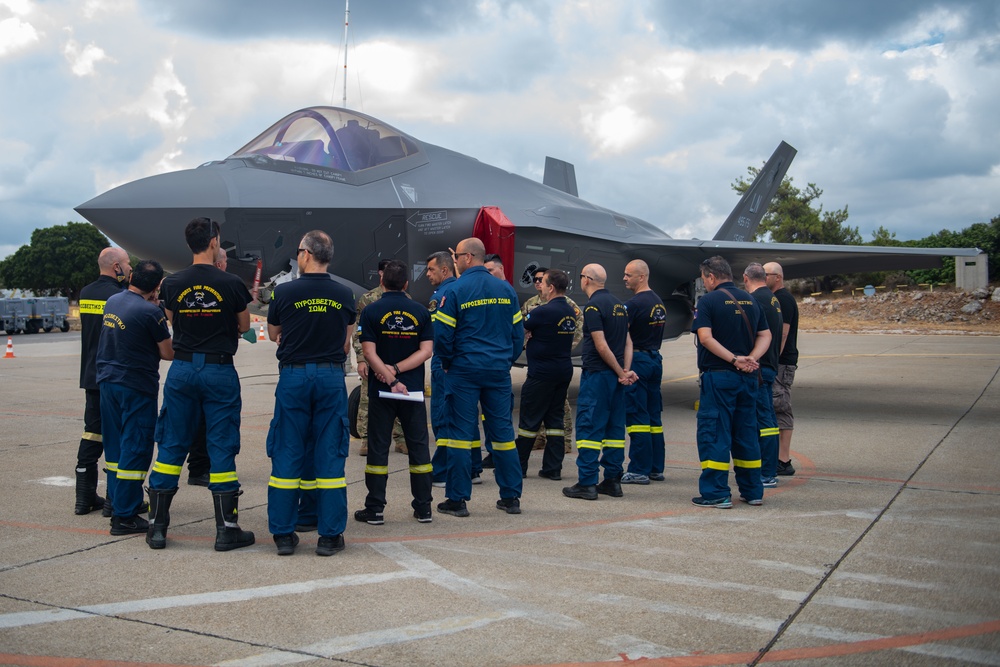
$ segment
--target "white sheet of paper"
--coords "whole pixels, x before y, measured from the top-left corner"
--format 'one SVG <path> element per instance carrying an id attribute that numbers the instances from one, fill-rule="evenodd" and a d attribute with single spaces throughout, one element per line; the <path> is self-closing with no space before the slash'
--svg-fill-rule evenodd
<path id="1" fill-rule="evenodd" d="M 424 402 L 424 396 L 422 392 L 412 392 L 406 395 L 402 394 L 384 391 L 379 391 L 379 397 L 389 399 L 410 401 L 417 402 Z"/>

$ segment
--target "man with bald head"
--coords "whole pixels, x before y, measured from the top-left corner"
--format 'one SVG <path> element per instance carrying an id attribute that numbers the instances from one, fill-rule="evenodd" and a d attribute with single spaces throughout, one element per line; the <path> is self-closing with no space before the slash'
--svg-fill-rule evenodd
<path id="1" fill-rule="evenodd" d="M 100 274 L 97 280 L 82 288 L 79 301 L 81 330 L 80 387 L 85 390 L 86 398 L 84 417 L 84 432 L 79 443 L 76 471 L 76 493 L 75 514 L 82 515 L 101 508 L 104 516 L 111 517 L 110 488 L 108 501 L 97 495 L 98 477 L 97 463 L 103 452 L 103 443 L 99 385 L 96 378 L 96 360 L 105 304 L 108 298 L 118 293 L 127 286 L 131 271 L 128 254 L 120 248 L 108 247 L 99 254 L 98 263 Z M 114 473 L 109 469 L 109 482 Z"/>
<path id="2" fill-rule="evenodd" d="M 584 310 L 584 334 L 582 350 L 582 373 L 577 404 L 578 483 L 563 489 L 564 496 L 595 501 L 600 493 L 618 498 L 623 495 L 620 482 L 623 472 L 625 437 L 625 415 L 624 388 L 639 379 L 634 371 L 629 370 L 632 360 L 632 343 L 628 333 L 628 315 L 623 303 L 604 288 L 607 278 L 606 270 L 600 264 L 588 264 L 580 273 L 580 285 L 590 299 Z M 599 466 L 604 466 L 604 480 L 598 484 Z"/>
<path id="3" fill-rule="evenodd" d="M 779 429 L 779 444 L 778 461 L 776 475 L 781 476 L 790 476 L 795 474 L 795 470 L 791 463 L 790 446 L 794 424 L 790 391 L 796 372 L 798 355 L 797 344 L 798 308 L 794 297 L 784 285 L 782 265 L 774 262 L 764 264 L 767 286 L 778 300 L 782 315 L 782 340 L 778 362 L 778 370 L 773 387 L 773 401 Z"/>
<path id="4" fill-rule="evenodd" d="M 500 498 L 495 506 L 509 514 L 519 514 L 522 485 L 521 468 L 515 446 L 512 419 L 512 397 L 510 368 L 521 352 L 523 341 L 522 316 L 516 294 L 511 285 L 490 275 L 484 265 L 486 248 L 478 238 L 467 238 L 459 243 L 454 253 L 456 269 L 460 275 L 434 312 L 435 330 L 434 355 L 439 358 L 445 377 L 445 401 L 451 418 L 444 425 L 437 445 L 449 447 L 447 462 L 446 500 L 438 505 L 439 512 L 459 517 L 470 516 L 465 502 L 470 499 L 472 478 L 470 450 L 479 439 L 478 404 L 482 405 L 486 435 L 493 444 L 493 457 Z"/>
<path id="5" fill-rule="evenodd" d="M 633 345 L 632 368 L 638 376 L 639 380 L 625 388 L 626 416 L 626 431 L 630 441 L 628 470 L 621 479 L 622 484 L 649 484 L 651 480 L 664 481 L 665 450 L 663 437 L 661 384 L 662 378 L 662 358 L 660 354 L 666 316 L 666 310 L 661 299 L 649 286 L 649 268 L 645 261 L 637 259 L 627 263 L 624 274 L 625 285 L 635 295 L 624 304 L 628 312 L 629 334 Z"/>

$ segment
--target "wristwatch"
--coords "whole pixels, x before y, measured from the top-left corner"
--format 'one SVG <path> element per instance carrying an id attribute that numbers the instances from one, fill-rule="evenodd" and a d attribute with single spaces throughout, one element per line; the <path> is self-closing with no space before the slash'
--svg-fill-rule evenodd
<path id="1" fill-rule="evenodd" d="M 735 364 L 737 360 L 737 356 L 735 355 L 732 357 L 731 364 Z"/>
<path id="2" fill-rule="evenodd" d="M 398 379 L 399 378 L 395 378 L 388 386 L 391 388 L 393 387 L 400 382 Z"/>

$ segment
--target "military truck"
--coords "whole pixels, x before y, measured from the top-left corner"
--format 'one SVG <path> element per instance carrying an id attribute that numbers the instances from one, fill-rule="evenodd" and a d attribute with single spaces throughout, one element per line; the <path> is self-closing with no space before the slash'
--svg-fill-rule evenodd
<path id="1" fill-rule="evenodd" d="M 49 332 L 58 327 L 63 332 L 69 331 L 69 323 L 68 318 L 69 306 L 67 297 L 31 297 L 29 298 L 16 298 L 0 299 L 0 316 L 7 334 L 12 335 L 19 332 L 32 334 L 41 331 Z"/>

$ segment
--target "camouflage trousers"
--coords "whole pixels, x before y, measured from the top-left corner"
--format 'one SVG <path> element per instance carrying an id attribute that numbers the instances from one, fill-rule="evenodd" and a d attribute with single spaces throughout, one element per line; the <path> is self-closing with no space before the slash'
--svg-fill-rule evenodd
<path id="1" fill-rule="evenodd" d="M 369 402 L 368 391 L 368 380 L 362 377 L 360 399 L 357 422 L 357 427 L 358 433 L 362 442 L 362 449 L 367 449 L 368 413 L 368 406 Z M 392 437 L 396 451 L 406 453 L 407 450 L 401 425 L 397 419 L 393 423 Z"/>
<path id="2" fill-rule="evenodd" d="M 567 397 L 564 408 L 565 453 L 570 453 L 572 450 L 573 421 L 571 408 Z M 546 445 L 546 437 L 544 427 L 537 434 L 533 448 L 533 450 L 544 450 Z"/>

